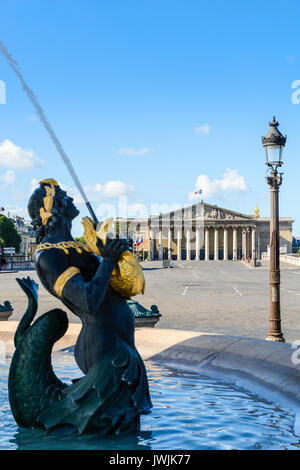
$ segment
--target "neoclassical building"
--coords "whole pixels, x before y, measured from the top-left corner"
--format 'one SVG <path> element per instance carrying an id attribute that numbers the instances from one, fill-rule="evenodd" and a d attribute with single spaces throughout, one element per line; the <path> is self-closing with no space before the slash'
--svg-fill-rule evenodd
<path id="1" fill-rule="evenodd" d="M 270 218 L 260 217 L 257 207 L 252 215 L 247 215 L 201 202 L 172 212 L 161 214 L 157 216 L 152 216 L 148 219 L 132 219 L 128 221 L 134 234 L 134 240 L 143 238 L 143 242 L 135 249 L 151 260 L 159 259 L 198 260 L 219 260 L 260 259 L 263 252 L 267 252 L 270 241 Z M 279 222 L 280 238 L 280 248 L 282 253 L 292 252 L 292 228 L 294 220 L 289 217 L 282 217 Z"/>
<path id="2" fill-rule="evenodd" d="M 16 216 L 11 217 L 11 219 L 14 224 L 17 231 L 21 237 L 20 254 L 27 256 L 32 257 L 33 254 L 36 247 L 36 235 L 30 221 L 26 221 L 23 217 Z M 8 218 L 10 218 L 10 214 L 8 212 Z"/>

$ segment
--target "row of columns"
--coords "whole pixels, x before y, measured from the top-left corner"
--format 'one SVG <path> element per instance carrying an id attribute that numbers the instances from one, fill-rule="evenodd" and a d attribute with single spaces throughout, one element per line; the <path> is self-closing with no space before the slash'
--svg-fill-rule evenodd
<path id="1" fill-rule="evenodd" d="M 219 260 L 219 227 L 214 227 L 214 260 Z M 228 260 L 228 228 L 223 226 L 223 260 Z M 191 260 L 191 228 L 186 228 L 186 260 Z M 238 245 L 237 241 L 238 227 L 233 227 L 233 247 L 232 245 L 233 260 L 237 260 L 238 254 Z M 210 253 L 209 248 L 210 245 L 209 228 L 205 228 L 204 244 L 205 254 L 205 260 L 209 260 Z M 177 259 L 182 260 L 182 228 L 177 229 Z M 251 258 L 254 259 L 256 255 L 256 234 L 255 227 L 251 227 Z M 242 229 L 242 256 L 245 260 L 247 256 L 247 229 Z M 200 229 L 196 229 L 195 252 L 195 256 L 197 260 L 199 259 L 201 246 L 200 245 Z M 172 231 L 169 227 L 168 234 L 168 258 L 171 259 L 172 249 Z M 159 230 L 158 242 L 159 244 L 159 259 L 162 260 L 163 254 L 162 230 Z M 153 259 L 154 245 L 153 247 L 154 231 L 150 229 L 150 258 Z"/>
<path id="2" fill-rule="evenodd" d="M 191 229 L 188 228 L 186 231 L 186 259 L 189 260 L 191 259 Z M 196 259 L 199 259 L 200 255 L 201 243 L 200 229 L 196 229 L 196 234 L 195 249 Z M 181 244 L 182 230 L 178 228 L 177 233 L 177 259 L 181 259 L 182 255 L 180 254 L 182 253 L 181 248 Z M 171 254 L 171 250 L 169 248 L 168 250 L 168 257 L 170 258 Z M 169 246 L 168 244 L 168 248 L 172 247 L 171 246 L 171 241 Z"/>

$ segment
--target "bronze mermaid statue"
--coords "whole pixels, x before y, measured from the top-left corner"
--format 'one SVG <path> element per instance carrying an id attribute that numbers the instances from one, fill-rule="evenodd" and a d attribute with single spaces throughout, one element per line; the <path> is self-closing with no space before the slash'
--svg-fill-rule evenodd
<path id="1" fill-rule="evenodd" d="M 149 412 L 152 407 L 145 366 L 135 346 L 134 337 L 134 319 L 125 297 L 118 292 L 111 281 L 128 249 L 127 241 L 108 237 L 104 240 L 97 236 L 94 240 L 101 258 L 88 246 L 75 241 L 71 234 L 72 221 L 79 213 L 71 198 L 60 187 L 54 179 L 42 181 L 29 200 L 28 209 L 39 243 L 35 256 L 35 268 L 41 283 L 50 294 L 56 297 L 82 321 L 82 327 L 74 351 L 75 359 L 84 376 L 70 385 L 63 384 L 53 371 L 51 361 L 51 353 L 53 346 L 65 333 L 68 327 L 68 318 L 63 310 L 55 309 L 44 314 L 32 323 L 37 310 L 38 298 L 38 285 L 29 278 L 17 280 L 28 297 L 28 307 L 18 326 L 15 336 L 16 349 L 11 364 L 9 376 L 9 399 L 13 415 L 19 427 L 37 427 L 49 431 L 66 428 L 78 433 L 95 432 L 102 434 L 115 434 L 135 432 L 139 430 L 141 414 Z"/>

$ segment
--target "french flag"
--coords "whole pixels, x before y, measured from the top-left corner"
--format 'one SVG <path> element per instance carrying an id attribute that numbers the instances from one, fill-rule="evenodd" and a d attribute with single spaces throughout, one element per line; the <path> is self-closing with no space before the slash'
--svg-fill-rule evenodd
<path id="1" fill-rule="evenodd" d="M 136 242 L 135 240 L 134 246 L 137 245 L 138 245 L 139 236 L 138 238 L 137 236 Z"/>
<path id="2" fill-rule="evenodd" d="M 140 241 L 139 240 L 138 245 L 142 244 L 143 242 L 143 236 L 142 234 Z"/>
<path id="3" fill-rule="evenodd" d="M 200 190 L 196 190 L 195 189 L 194 194 L 200 194 L 198 195 L 202 194 L 202 189 L 198 189 Z"/>

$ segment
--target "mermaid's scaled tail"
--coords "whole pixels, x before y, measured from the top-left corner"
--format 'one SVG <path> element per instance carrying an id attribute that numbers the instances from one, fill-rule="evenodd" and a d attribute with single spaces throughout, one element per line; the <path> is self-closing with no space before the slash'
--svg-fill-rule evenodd
<path id="1" fill-rule="evenodd" d="M 131 348 L 121 340 L 111 350 L 106 352 L 84 377 L 69 386 L 62 383 L 53 372 L 51 361 L 52 346 L 66 333 L 68 322 L 66 313 L 58 308 L 44 314 L 31 325 L 37 309 L 37 286 L 31 279 L 17 280 L 29 298 L 28 307 L 21 321 L 16 334 L 16 348 L 10 367 L 8 386 L 11 409 L 17 424 L 21 427 L 38 427 L 51 431 L 59 427 L 72 426 L 75 432 L 96 432 L 100 434 L 114 434 L 133 432 L 139 430 L 139 419 L 141 414 L 149 412 L 152 406 L 149 393 L 146 373 L 143 362 L 135 348 Z"/>
<path id="2" fill-rule="evenodd" d="M 132 349 L 121 340 L 116 348 L 102 357 L 89 371 L 86 376 L 61 391 L 59 400 L 52 407 L 47 409 L 40 417 L 46 429 L 51 429 L 65 425 L 72 425 L 78 433 L 89 432 L 97 432 L 97 434 L 111 434 L 132 433 L 139 430 L 141 414 L 149 413 L 152 406 L 148 388 L 148 384 L 143 363 L 136 349 Z"/>
<path id="3" fill-rule="evenodd" d="M 27 278 L 16 278 L 16 280 L 26 295 L 28 300 L 28 304 L 27 309 L 25 313 L 20 321 L 15 334 L 14 338 L 15 348 L 18 344 L 26 330 L 28 329 L 36 314 L 38 306 L 38 290 L 39 286 L 35 281 L 28 276 Z"/>
<path id="4" fill-rule="evenodd" d="M 66 313 L 58 308 L 46 313 L 40 317 L 30 326 L 37 310 L 38 286 L 30 277 L 16 280 L 28 297 L 28 307 L 20 322 L 15 335 L 15 341 L 16 349 L 10 367 L 8 385 L 11 409 L 16 422 L 20 427 L 44 427 L 39 421 L 39 415 L 53 403 L 57 401 L 58 394 L 65 386 L 56 376 L 53 371 L 51 361 L 51 354 L 53 346 L 66 332 L 68 325 L 68 321 Z"/>

